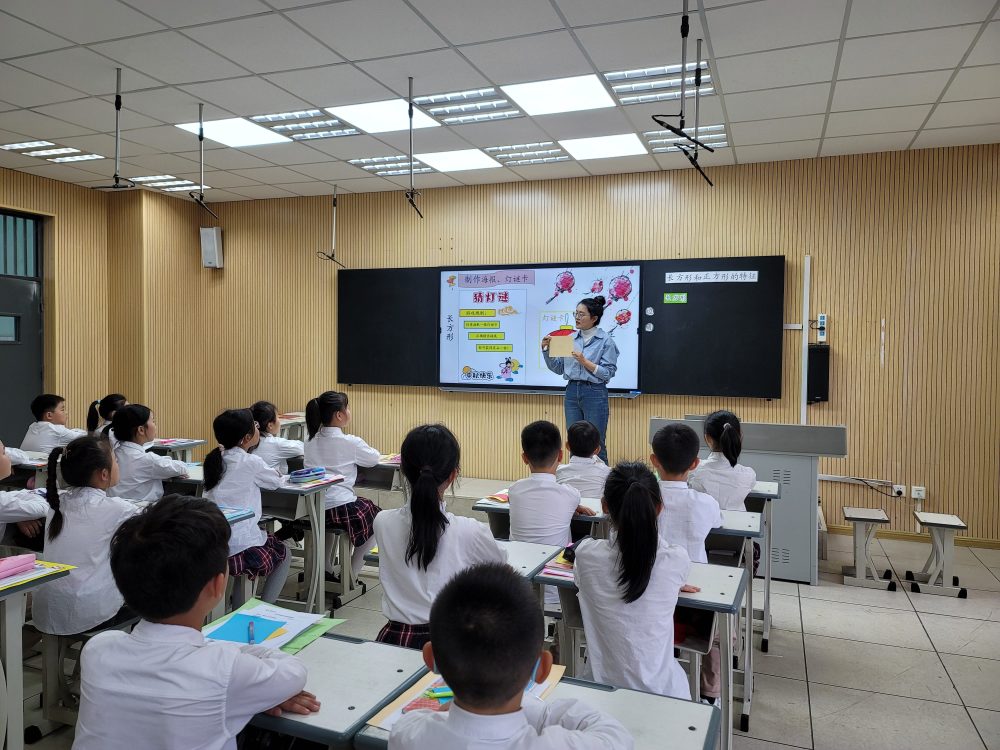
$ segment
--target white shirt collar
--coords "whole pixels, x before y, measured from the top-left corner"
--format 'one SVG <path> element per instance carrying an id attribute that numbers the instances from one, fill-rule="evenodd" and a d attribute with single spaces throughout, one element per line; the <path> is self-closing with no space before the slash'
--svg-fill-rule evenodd
<path id="1" fill-rule="evenodd" d="M 132 632 L 132 636 L 140 640 L 159 644 L 164 642 L 183 643 L 189 643 L 193 645 L 201 645 L 205 643 L 205 638 L 201 631 L 189 627 L 151 622 L 144 619 L 138 622 Z"/>
<path id="2" fill-rule="evenodd" d="M 578 456 L 572 455 L 569 460 L 569 463 L 584 464 L 592 464 L 597 463 L 601 459 L 596 455 L 585 457 Z"/>
<path id="3" fill-rule="evenodd" d="M 146 452 L 142 445 L 135 443 L 131 441 L 120 441 L 119 444 L 120 447 L 139 452 L 144 453 Z"/>
<path id="4" fill-rule="evenodd" d="M 527 725 L 527 717 L 522 709 L 509 714 L 492 715 L 474 714 L 464 710 L 453 703 L 449 708 L 447 721 L 449 725 L 458 735 L 481 740 L 503 740 L 512 738 Z"/>
<path id="5" fill-rule="evenodd" d="M 545 472 L 532 472 L 529 478 L 536 480 L 536 481 L 549 482 L 555 483 L 557 480 L 556 475 Z"/>
<path id="6" fill-rule="evenodd" d="M 687 481 L 661 480 L 660 483 L 661 487 L 668 489 L 688 489 L 689 487 Z"/>
<path id="7" fill-rule="evenodd" d="M 342 429 L 338 427 L 332 426 L 325 426 L 320 429 L 318 434 L 333 435 L 342 435 L 343 433 Z"/>

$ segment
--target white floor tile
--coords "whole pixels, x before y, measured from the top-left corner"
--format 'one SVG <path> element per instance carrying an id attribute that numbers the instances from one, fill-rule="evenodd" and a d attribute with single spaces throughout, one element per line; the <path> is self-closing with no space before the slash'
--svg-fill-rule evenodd
<path id="1" fill-rule="evenodd" d="M 755 645 L 757 649 L 754 653 L 753 664 L 755 675 L 763 674 L 802 680 L 806 679 L 805 666 L 805 660 L 802 637 L 802 633 L 772 628 L 770 632 L 768 653 L 764 653 L 759 650 L 761 635 L 755 634 Z"/>
<path id="2" fill-rule="evenodd" d="M 1000 661 L 948 654 L 942 654 L 941 657 L 963 701 L 967 706 L 992 710 L 1000 710 Z"/>
<path id="3" fill-rule="evenodd" d="M 809 634 L 909 648 L 932 650 L 932 646 L 915 612 L 805 598 L 801 602 L 804 632 Z"/>
<path id="4" fill-rule="evenodd" d="M 382 592 L 381 587 L 377 584 L 373 585 L 369 584 L 366 593 L 360 597 L 351 601 L 348 606 L 359 608 L 372 610 L 382 612 Z"/>
<path id="5" fill-rule="evenodd" d="M 981 619 L 1000 622 L 1000 592 L 970 590 L 966 599 L 957 598 L 924 593 L 920 594 L 907 593 L 916 611 L 975 619 Z"/>
<path id="6" fill-rule="evenodd" d="M 25 745 L 32 750 L 70 750 L 75 736 L 75 727 L 61 727 L 32 745 Z M 40 722 L 42 718 L 40 709 L 34 707 L 25 710 L 24 727 L 30 727 Z"/>
<path id="7" fill-rule="evenodd" d="M 793 596 L 798 594 L 798 584 L 793 582 L 777 580 L 772 579 L 771 584 L 771 594 L 781 594 Z M 764 580 L 761 578 L 755 578 L 753 582 L 755 598 L 759 595 L 763 595 L 764 585 Z M 762 573 L 762 568 L 757 572 Z"/>
<path id="8" fill-rule="evenodd" d="M 773 594 L 770 599 L 772 623 L 772 628 L 800 632 L 802 631 L 798 596 L 790 596 L 778 594 Z"/>
<path id="9" fill-rule="evenodd" d="M 331 616 L 335 618 L 347 619 L 344 623 L 337 626 L 329 632 L 336 635 L 342 635 L 370 640 L 374 640 L 387 620 L 381 613 L 373 610 L 360 608 L 347 605 L 336 610 Z"/>
<path id="10" fill-rule="evenodd" d="M 733 750 L 787 750 L 798 747 L 791 745 L 755 739 L 746 735 L 734 734 L 733 741 Z M 811 745 L 802 747 L 811 748 Z"/>
<path id="11" fill-rule="evenodd" d="M 911 561 L 914 563 L 918 561 L 922 562 L 926 560 L 930 554 L 931 546 L 929 542 L 925 543 L 910 542 L 897 540 L 878 540 L 886 556 L 895 561 L 895 559 Z M 958 564 L 974 564 L 980 562 L 971 548 L 962 546 L 954 546 L 954 561 Z"/>
<path id="12" fill-rule="evenodd" d="M 790 744 L 797 747 L 810 747 L 812 742 L 810 727 L 809 703 L 806 682 L 766 675 L 757 675 L 755 679 L 755 689 L 748 735 L 757 739 Z M 738 704 L 734 704 L 734 719 L 737 727 L 740 715 Z"/>
<path id="13" fill-rule="evenodd" d="M 1000 549 L 974 548 L 969 548 L 976 557 L 987 566 L 992 567 L 1000 567 Z"/>
<path id="14" fill-rule="evenodd" d="M 939 652 L 984 658 L 1000 659 L 1000 623 L 996 622 L 923 613 L 919 615 L 935 647 Z"/>
<path id="15" fill-rule="evenodd" d="M 913 606 L 897 581 L 897 589 L 894 593 L 887 590 L 873 589 L 844 585 L 842 576 L 834 576 L 830 574 L 822 574 L 817 586 L 801 585 L 799 591 L 801 598 L 817 599 L 857 604 L 864 604 L 886 608 L 913 611 Z"/>
<path id="16" fill-rule="evenodd" d="M 970 708 L 968 711 L 982 738 L 985 743 L 987 750 L 1000 750 L 1000 712 L 991 711 L 980 709 Z"/>
<path id="17" fill-rule="evenodd" d="M 830 573 L 842 575 L 844 565 L 850 566 L 854 566 L 854 560 L 853 551 L 847 551 L 829 550 L 826 560 L 819 560 L 819 570 L 825 573 Z M 891 567 L 889 559 L 883 556 L 873 553 L 872 560 L 878 571 L 881 572 Z"/>

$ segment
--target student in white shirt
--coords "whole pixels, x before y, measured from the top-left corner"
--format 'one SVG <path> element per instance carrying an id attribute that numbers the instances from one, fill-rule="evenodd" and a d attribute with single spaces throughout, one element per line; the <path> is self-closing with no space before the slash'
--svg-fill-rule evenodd
<path id="1" fill-rule="evenodd" d="M 743 446 L 740 420 L 734 413 L 721 409 L 709 415 L 704 422 L 704 438 L 711 451 L 710 455 L 691 472 L 687 482 L 692 488 L 708 494 L 715 498 L 723 510 L 746 510 L 745 500 L 757 481 L 754 469 L 737 463 Z"/>
<path id="2" fill-rule="evenodd" d="M 452 576 L 469 566 L 482 562 L 506 562 L 508 554 L 497 545 L 487 526 L 475 519 L 457 516 L 445 510 L 444 493 L 455 480 L 459 470 L 460 446 L 451 431 L 443 425 L 423 425 L 410 431 L 404 440 L 400 452 L 400 467 L 410 486 L 409 500 L 402 508 L 380 512 L 374 522 L 375 539 L 379 549 L 379 576 L 382 586 L 382 611 L 389 621 L 377 636 L 377 641 L 420 650 L 430 637 L 429 625 L 431 606 L 438 593 Z"/>
<path id="3" fill-rule="evenodd" d="M 473 566 L 455 576 L 440 592 L 430 612 L 431 641 L 423 647 L 425 664 L 443 678 L 455 695 L 447 712 L 416 710 L 403 715 L 392 727 L 388 743 L 389 750 L 469 750 L 490 747 L 535 750 L 631 750 L 635 743 L 621 723 L 576 700 L 542 701 L 524 692 L 528 687 L 547 678 L 552 666 L 552 653 L 543 650 L 543 617 L 529 583 L 506 564 L 492 563 Z"/>
<path id="4" fill-rule="evenodd" d="M 208 452 L 204 464 L 204 496 L 221 505 L 252 509 L 254 517 L 234 524 L 229 544 L 229 574 L 234 577 L 245 575 L 251 580 L 264 576 L 265 582 L 260 597 L 265 602 L 274 603 L 286 581 L 291 561 L 287 546 L 272 534 L 265 533 L 259 525 L 262 514 L 261 489 L 278 489 L 284 477 L 251 452 L 260 440 L 259 431 L 249 409 L 235 409 L 222 412 L 213 421 L 214 435 L 220 446 Z M 236 609 L 244 604 L 243 586 L 233 586 L 231 606 Z"/>
<path id="5" fill-rule="evenodd" d="M 254 452 L 260 458 L 270 467 L 283 474 L 288 474 L 288 458 L 302 458 L 305 448 L 302 440 L 290 440 L 280 437 L 280 426 L 275 405 L 266 401 L 258 401 L 250 407 L 253 418 L 257 424 L 260 436 L 260 441 Z"/>
<path id="6" fill-rule="evenodd" d="M 106 439 L 87 436 L 73 440 L 66 448 L 54 448 L 49 458 L 46 498 L 50 507 L 47 516 L 44 558 L 76 566 L 71 575 L 40 587 L 33 597 L 32 612 L 34 623 L 42 632 L 57 635 L 71 635 L 102 627 L 110 627 L 131 617 L 113 579 L 109 559 L 111 538 L 121 523 L 139 512 L 140 508 L 127 500 L 107 496 L 106 491 L 118 481 L 118 468 L 110 442 Z M 56 478 L 58 469 L 68 489 L 60 492 Z"/>
<path id="7" fill-rule="evenodd" d="M 109 495 L 127 498 L 131 500 L 154 502 L 162 497 L 164 493 L 162 480 L 177 477 L 187 477 L 186 463 L 163 456 L 147 452 L 145 446 L 154 441 L 158 433 L 154 415 L 148 407 L 140 404 L 130 404 L 117 410 L 112 421 L 112 431 L 118 443 L 114 446 L 120 474 L 119 483 L 110 489 Z"/>
<path id="8" fill-rule="evenodd" d="M 36 535 L 41 533 L 48 506 L 44 498 L 32 490 L 17 490 L 13 491 L 0 491 L 0 541 L 4 537 L 7 523 L 16 522 L 22 533 Z M 15 449 L 7 449 L 0 441 L 0 479 L 5 479 L 11 474 L 12 462 L 7 452 Z"/>
<path id="9" fill-rule="evenodd" d="M 689 700 L 691 696 L 685 673 L 675 658 L 673 618 L 680 591 L 694 592 L 700 590 L 685 584 L 692 563 L 684 547 L 667 543 L 657 531 L 657 514 L 660 501 L 658 483 L 649 468 L 643 462 L 623 462 L 610 471 L 601 505 L 610 516 L 613 532 L 609 540 L 583 539 L 575 547 L 575 575 L 593 679 L 598 682 Z"/>
<path id="10" fill-rule="evenodd" d="M 67 418 L 66 401 L 64 397 L 52 394 L 41 394 L 32 400 L 30 407 L 36 421 L 29 426 L 21 445 L 21 451 L 34 451 L 49 454 L 55 447 L 64 446 L 74 439 L 86 435 L 86 431 L 66 428 Z"/>
<path id="11" fill-rule="evenodd" d="M 82 650 L 81 701 L 74 745 L 75 750 L 236 750 L 236 736 L 257 712 L 309 714 L 320 709 L 314 696 L 304 691 L 308 669 L 295 657 L 267 647 L 206 640 L 201 631 L 205 618 L 225 593 L 230 527 L 220 510 L 208 500 L 170 495 L 121 525 L 112 539 L 110 563 L 113 576 L 128 606 L 143 618 L 131 633 L 111 629 L 92 638 Z"/>
<path id="12" fill-rule="evenodd" d="M 356 495 L 354 489 L 358 467 L 372 467 L 378 464 L 381 454 L 358 436 L 345 434 L 342 429 L 352 420 L 347 393 L 328 391 L 308 401 L 305 414 L 308 437 L 304 451 L 304 467 L 325 467 L 328 472 L 345 476 L 343 482 L 330 486 L 325 498 L 327 528 L 347 529 L 354 549 L 351 560 L 351 575 L 356 576 L 360 573 L 365 555 L 375 545 L 373 525 L 375 517 L 381 510 L 379 506 L 367 498 Z M 328 578 L 335 579 L 333 561 L 335 550 L 332 534 L 328 534 L 326 541 L 327 550 L 326 567 Z"/>
<path id="13" fill-rule="evenodd" d="M 558 467 L 556 474 L 558 483 L 568 485 L 577 489 L 583 498 L 602 498 L 604 485 L 610 469 L 598 455 L 601 449 L 600 432 L 593 424 L 585 420 L 581 420 L 567 427 L 567 440 L 566 447 L 570 454 L 569 462 Z"/>
<path id="14" fill-rule="evenodd" d="M 118 409 L 129 404 L 124 395 L 115 393 L 106 395 L 101 399 L 90 404 L 86 420 L 87 433 L 97 438 L 102 435 L 109 435 L 114 443 L 114 438 L 111 432 L 113 416 Z"/>

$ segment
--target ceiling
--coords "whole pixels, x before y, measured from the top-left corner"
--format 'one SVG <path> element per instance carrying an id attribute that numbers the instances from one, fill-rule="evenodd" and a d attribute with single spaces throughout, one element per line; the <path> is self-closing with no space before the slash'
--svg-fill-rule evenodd
<path id="1" fill-rule="evenodd" d="M 106 184 L 113 171 L 115 66 L 123 67 L 122 176 L 168 175 L 178 180 L 199 180 L 197 137 L 174 126 L 197 119 L 197 103 L 205 102 L 205 120 L 313 110 L 406 96 L 407 76 L 413 76 L 416 96 L 485 89 L 533 81 L 596 73 L 611 93 L 605 73 L 681 64 L 679 0 L 205 0 L 3 0 L 0 13 L 0 145 L 39 139 L 107 158 L 66 164 L 0 149 L 0 166 L 87 186 Z M 695 59 L 694 40 L 702 37 L 713 93 L 701 98 L 700 124 L 716 126 L 716 142 L 728 144 L 699 158 L 707 166 L 1000 141 L 1000 0 L 692 0 L 689 62 Z M 688 168 L 680 152 L 653 153 L 646 133 L 659 130 L 649 115 L 678 112 L 679 100 L 625 104 L 615 95 L 615 107 L 451 125 L 414 131 L 415 153 L 532 144 L 558 155 L 554 161 L 445 173 L 430 171 L 416 175 L 417 188 Z M 205 141 L 207 201 L 325 194 L 400 190 L 408 184 L 407 175 L 378 176 L 349 160 L 404 155 L 408 150 L 406 130 L 236 148 Z M 560 140 L 636 132 L 650 152 L 639 155 L 576 161 L 558 147 Z M 689 127 L 694 100 L 688 99 Z"/>

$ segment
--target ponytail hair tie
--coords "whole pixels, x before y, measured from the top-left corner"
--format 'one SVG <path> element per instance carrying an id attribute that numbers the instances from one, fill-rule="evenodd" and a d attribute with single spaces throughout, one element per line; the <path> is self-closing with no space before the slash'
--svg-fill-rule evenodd
<path id="1" fill-rule="evenodd" d="M 428 476 L 432 478 L 434 473 L 432 468 L 428 465 L 423 465 L 420 470 L 420 476 Z"/>
<path id="2" fill-rule="evenodd" d="M 726 422 L 723 427 L 723 431 L 727 430 L 725 429 L 730 429 L 732 428 L 732 424 L 728 422 Z"/>

